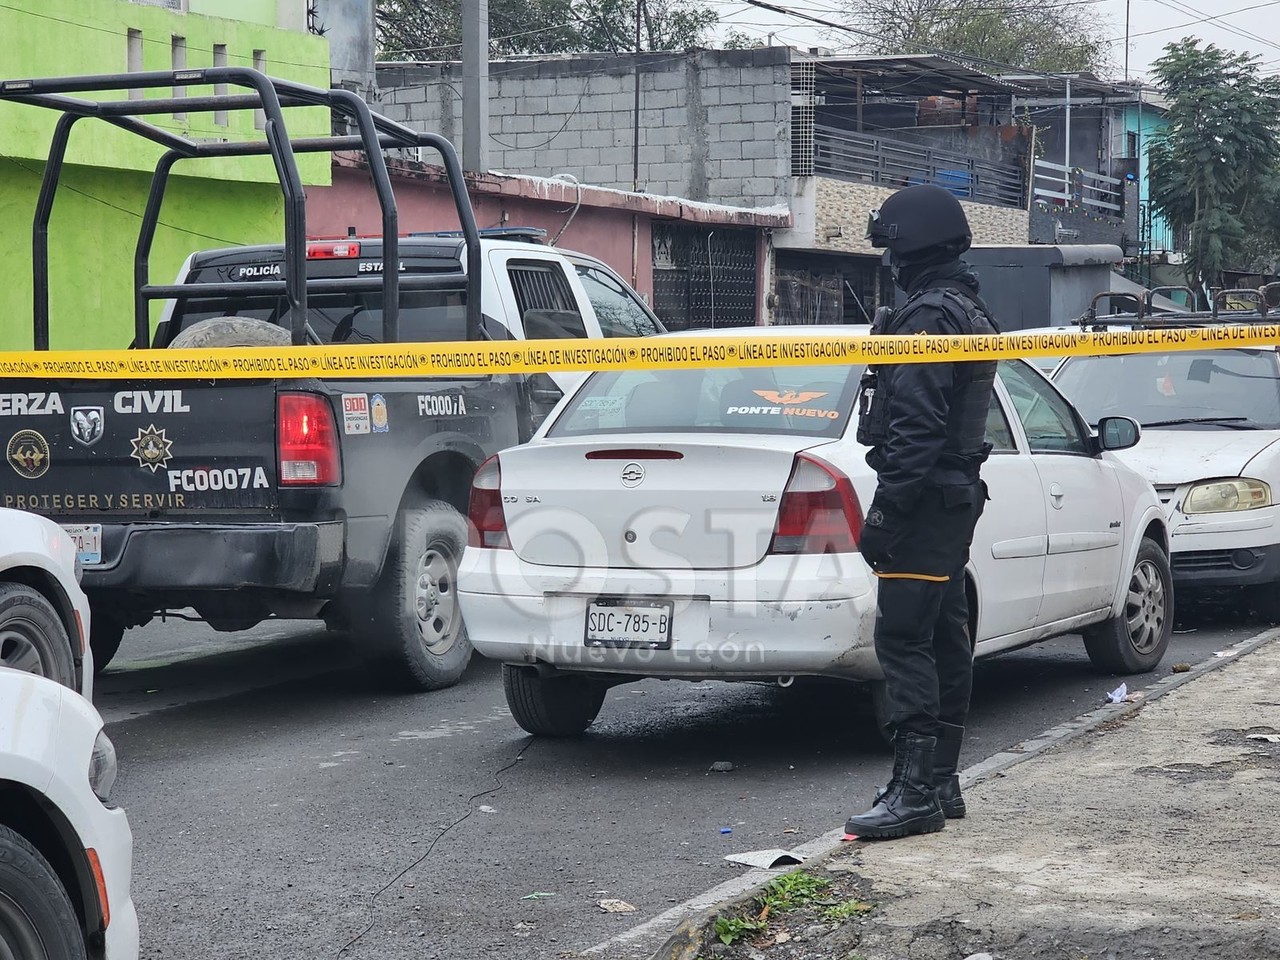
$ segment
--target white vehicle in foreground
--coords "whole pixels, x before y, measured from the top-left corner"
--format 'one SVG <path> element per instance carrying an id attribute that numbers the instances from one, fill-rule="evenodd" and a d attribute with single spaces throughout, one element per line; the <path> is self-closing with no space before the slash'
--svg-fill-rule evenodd
<path id="1" fill-rule="evenodd" d="M 876 580 L 858 552 L 863 507 L 872 498 L 876 481 L 856 440 L 853 407 L 861 366 L 781 366 L 776 368 L 628 371 L 594 373 L 565 399 L 530 443 L 502 452 L 480 468 L 471 492 L 471 541 L 458 572 L 459 599 L 476 651 L 502 661 L 507 701 L 517 721 L 532 734 L 573 735 L 594 721 L 609 686 L 643 677 L 782 680 L 803 674 L 876 682 L 881 676 L 872 644 Z M 975 654 L 983 656 L 1080 630 L 1096 665 L 1114 672 L 1150 671 L 1162 658 L 1172 631 L 1173 598 L 1164 513 L 1149 483 L 1102 451 L 1136 442 L 1138 427 L 1123 417 L 1105 421 L 1098 439 L 1047 379 L 1022 361 L 1003 362 L 987 427 L 994 453 L 982 471 L 992 498 L 977 529 L 968 575 Z M 763 344 L 786 329 L 751 331 Z M 812 328 L 812 332 L 852 335 L 847 327 Z"/>
<path id="2" fill-rule="evenodd" d="M 138 923 L 130 891 L 132 864 L 132 837 L 125 813 L 107 802 L 116 776 L 116 751 L 103 731 L 102 719 L 85 699 L 50 680 L 0 667 L 0 956 L 14 960 L 134 960 L 138 955 Z"/>
<path id="3" fill-rule="evenodd" d="M 86 642 L 90 627 L 89 602 L 80 587 L 77 546 L 67 532 L 50 520 L 22 511 L 0 508 L 0 666 L 45 676 L 92 698 L 93 658 Z"/>
<path id="4" fill-rule="evenodd" d="M 1280 507 L 1275 503 L 1280 480 L 1280 358 L 1274 347 L 1149 353 L 1104 357 L 1070 357 L 1054 373 L 1055 384 L 1074 401 L 1090 423 L 1110 414 L 1136 418 L 1143 426 L 1141 442 L 1120 457 L 1153 483 L 1168 513 L 1174 578 L 1179 587 L 1245 587 L 1252 606 L 1269 619 L 1280 619 Z"/>

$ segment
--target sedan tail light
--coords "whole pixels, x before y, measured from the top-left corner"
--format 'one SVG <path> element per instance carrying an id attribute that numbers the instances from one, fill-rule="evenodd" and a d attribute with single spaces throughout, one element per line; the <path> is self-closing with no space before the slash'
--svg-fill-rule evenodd
<path id="1" fill-rule="evenodd" d="M 510 545 L 501 493 L 501 470 L 498 455 L 493 455 L 481 465 L 473 480 L 468 511 L 469 527 L 468 546 L 495 549 L 510 549 Z"/>
<path id="2" fill-rule="evenodd" d="M 848 476 L 826 461 L 806 453 L 798 453 L 795 458 L 792 472 L 780 501 L 778 515 L 769 552 L 775 554 L 811 554 L 857 552 L 863 517 L 859 501 Z"/>

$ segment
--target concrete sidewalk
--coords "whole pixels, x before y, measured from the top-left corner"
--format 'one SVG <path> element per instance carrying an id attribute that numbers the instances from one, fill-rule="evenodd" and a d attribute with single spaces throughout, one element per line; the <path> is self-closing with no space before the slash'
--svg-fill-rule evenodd
<path id="1" fill-rule="evenodd" d="M 811 905 L 766 912 L 764 927 L 735 938 L 727 948 L 714 934 L 714 923 L 673 939 L 659 956 L 866 960 L 959 960 L 983 952 L 998 960 L 1098 960 L 1280 957 L 1280 643 L 1272 642 L 1076 739 L 966 789 L 970 815 L 938 834 L 880 843 L 848 843 L 807 868 L 830 885 Z M 748 897 L 717 910 L 720 917 L 760 918 L 761 902 Z M 865 902 L 867 912 L 832 913 L 832 903 Z"/>

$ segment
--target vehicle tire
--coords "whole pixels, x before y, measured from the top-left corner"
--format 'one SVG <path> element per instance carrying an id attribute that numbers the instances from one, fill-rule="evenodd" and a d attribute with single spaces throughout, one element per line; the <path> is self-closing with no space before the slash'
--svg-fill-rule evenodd
<path id="1" fill-rule="evenodd" d="M 74 656 L 66 629 L 52 605 L 35 589 L 24 584 L 0 583 L 0 665 L 46 677 L 72 689 L 77 688 Z"/>
<path id="2" fill-rule="evenodd" d="M 457 565 L 467 541 L 466 519 L 448 503 L 427 500 L 422 506 L 400 510 L 382 576 L 371 594 L 370 621 L 356 624 L 357 632 L 364 633 L 371 670 L 390 686 L 411 691 L 429 691 L 454 685 L 463 675 L 472 653 L 459 605 L 456 578 Z"/>
<path id="3" fill-rule="evenodd" d="M 1127 596 L 1122 614 L 1084 631 L 1085 647 L 1095 667 L 1111 673 L 1126 674 L 1149 672 L 1159 664 L 1168 646 L 1173 631 L 1174 603 L 1173 584 L 1170 563 L 1162 548 L 1155 541 L 1143 538 L 1126 588 Z"/>
<path id="4" fill-rule="evenodd" d="M 608 688 L 605 684 L 589 676 L 571 674 L 551 677 L 541 676 L 535 668 L 503 663 L 502 672 L 504 692 L 512 716 L 524 730 L 535 736 L 570 737 L 583 733 L 597 718 Z"/>
<path id="5" fill-rule="evenodd" d="M 179 332 L 167 346 L 172 349 L 191 348 L 252 346 L 288 346 L 292 343 L 290 331 L 280 326 L 259 319 L 234 317 L 221 317 L 202 320 Z"/>
<path id="6" fill-rule="evenodd" d="M 121 622 L 105 613 L 91 612 L 90 646 L 93 658 L 93 672 L 95 676 L 101 674 L 114 658 L 120 648 L 125 627 Z"/>
<path id="7" fill-rule="evenodd" d="M 47 860 L 23 836 L 0 824 L 0 955 L 18 960 L 83 960 L 86 956 L 83 933 L 76 913 L 66 890 Z"/>

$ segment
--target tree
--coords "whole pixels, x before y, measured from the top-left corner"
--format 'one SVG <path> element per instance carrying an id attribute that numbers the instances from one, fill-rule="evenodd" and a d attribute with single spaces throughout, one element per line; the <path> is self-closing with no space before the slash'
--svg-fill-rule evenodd
<path id="1" fill-rule="evenodd" d="M 606 51 L 616 53 L 635 51 L 635 5 L 641 4 L 641 50 L 683 50 L 702 45 L 718 16 L 702 0 L 489 0 L 490 53 L 495 57 L 529 54 Z M 379 58 L 385 60 L 451 60 L 461 56 L 460 0 L 377 0 Z"/>
<path id="2" fill-rule="evenodd" d="M 1109 23 L 1098 17 L 1096 4 L 1082 0 L 1047 3 L 1042 0 L 846 0 L 847 24 L 871 35 L 860 46 L 864 52 L 879 54 L 918 53 L 938 49 L 1037 71 L 1058 72 L 1097 72 L 1107 66 Z"/>
<path id="3" fill-rule="evenodd" d="M 1166 46 L 1164 55 L 1154 63 L 1154 76 L 1169 105 L 1165 129 L 1153 138 L 1149 151 L 1151 201 L 1173 228 L 1188 239 L 1183 259 L 1189 285 L 1202 292 L 1221 283 L 1225 268 L 1255 269 L 1274 260 L 1280 245 L 1280 223 L 1274 217 L 1280 205 L 1280 164 L 1277 159 L 1280 135 L 1280 81 L 1260 76 L 1258 59 L 1189 38 Z"/>

